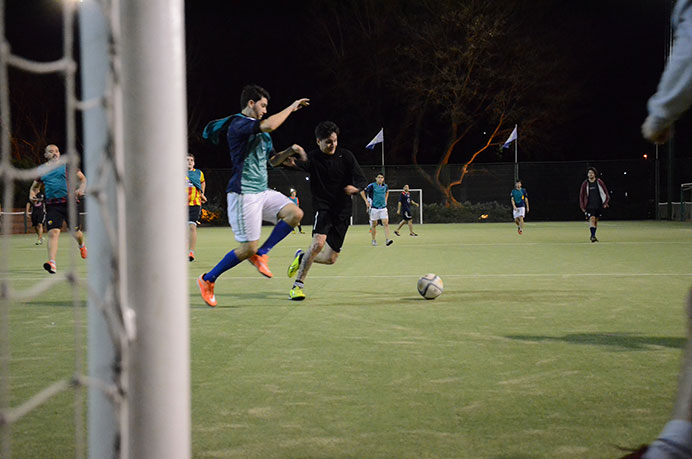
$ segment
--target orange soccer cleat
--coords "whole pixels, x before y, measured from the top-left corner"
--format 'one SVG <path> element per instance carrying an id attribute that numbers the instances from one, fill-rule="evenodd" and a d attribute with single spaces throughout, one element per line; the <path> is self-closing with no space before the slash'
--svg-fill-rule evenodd
<path id="1" fill-rule="evenodd" d="M 261 274 L 268 278 L 272 278 L 273 276 L 272 272 L 269 270 L 268 263 L 268 254 L 260 255 L 256 254 L 248 258 L 249 262 L 254 265 Z"/>
<path id="2" fill-rule="evenodd" d="M 217 301 L 215 297 L 214 290 L 214 282 L 205 281 L 202 273 L 197 279 L 197 284 L 202 298 L 209 306 L 214 307 L 217 305 Z"/>

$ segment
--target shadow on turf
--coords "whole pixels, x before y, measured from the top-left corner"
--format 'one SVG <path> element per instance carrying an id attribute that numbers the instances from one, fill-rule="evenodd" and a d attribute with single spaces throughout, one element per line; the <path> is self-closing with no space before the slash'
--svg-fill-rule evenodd
<path id="1" fill-rule="evenodd" d="M 644 336 L 628 333 L 580 333 L 560 336 L 514 335 L 506 335 L 507 338 L 517 340 L 539 342 L 545 342 L 549 341 L 558 342 L 564 342 L 572 344 L 613 346 L 631 350 L 644 350 L 653 347 L 662 347 L 678 349 L 683 348 L 686 340 L 681 337 L 666 337 Z"/>
<path id="2" fill-rule="evenodd" d="M 258 299 L 263 300 L 281 300 L 285 302 L 282 306 L 289 305 L 292 303 L 288 296 L 271 292 L 257 292 L 253 291 L 248 293 L 222 294 L 217 294 L 217 307 L 211 308 L 205 304 L 198 294 L 191 298 L 189 306 L 193 309 L 226 309 L 243 307 L 252 304 L 255 308 Z M 274 303 L 269 304 L 274 306 Z"/>

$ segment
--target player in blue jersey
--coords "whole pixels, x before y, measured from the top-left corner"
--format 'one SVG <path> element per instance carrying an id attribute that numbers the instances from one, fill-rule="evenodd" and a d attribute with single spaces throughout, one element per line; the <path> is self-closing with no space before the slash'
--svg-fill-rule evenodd
<path id="1" fill-rule="evenodd" d="M 70 227 L 68 212 L 68 190 L 70 186 L 66 165 L 61 165 L 43 174 L 32 183 L 29 194 L 29 201 L 35 202 L 43 184 L 44 188 L 46 215 L 45 219 L 48 232 L 47 240 L 48 260 L 43 266 L 45 270 L 52 274 L 57 272 L 56 258 L 60 233 L 64 222 Z M 80 255 L 83 259 L 87 258 L 87 250 L 80 224 L 79 213 L 77 213 L 77 220 L 74 224 L 74 237 L 79 245 Z M 48 168 L 53 167 L 53 163 L 57 162 L 60 157 L 60 151 L 56 145 L 51 144 L 46 147 L 44 155 L 48 161 L 43 167 Z M 86 178 L 82 172 L 78 170 L 76 176 L 79 183 L 75 191 L 76 200 L 84 196 L 87 182 Z"/>
<path id="2" fill-rule="evenodd" d="M 408 184 L 403 186 L 403 190 L 399 197 L 399 200 L 397 204 L 397 215 L 402 215 L 402 220 L 397 228 L 394 232 L 395 235 L 400 236 L 399 230 L 403 227 L 404 224 L 408 224 L 410 236 L 419 236 L 413 231 L 412 220 L 411 205 L 418 207 L 420 205 L 411 199 Z"/>
<path id="3" fill-rule="evenodd" d="M 197 282 L 202 297 L 209 306 L 216 306 L 217 302 L 214 293 L 214 283 L 221 274 L 247 259 L 266 277 L 273 277 L 267 265 L 269 251 L 290 233 L 303 217 L 303 212 L 283 194 L 268 188 L 267 165 L 276 166 L 283 163 L 287 158 L 297 155 L 302 159 L 307 158 L 303 148 L 295 144 L 279 153 L 275 152 L 270 133 L 282 125 L 292 113 L 309 104 L 309 99 L 303 98 L 297 100 L 281 111 L 263 120 L 270 98 L 267 90 L 255 85 L 243 87 L 240 100 L 241 112 L 221 120 L 212 121 L 205 128 L 203 137 L 218 143 L 221 135 L 225 133 L 232 164 L 232 174 L 226 190 L 229 222 L 239 246 L 227 253 L 213 269 L 199 276 Z M 268 238 L 260 247 L 258 243 L 263 220 L 277 224 Z"/>
<path id="4" fill-rule="evenodd" d="M 389 232 L 387 203 L 389 192 L 388 187 L 384 182 L 384 175 L 381 173 L 376 175 L 376 181 L 368 185 L 360 194 L 365 202 L 367 211 L 368 211 L 371 224 L 371 231 L 372 245 L 377 247 L 376 237 L 377 221 L 380 220 L 384 228 L 386 239 L 386 245 L 389 246 L 394 242 L 390 239 Z"/>
<path id="5" fill-rule="evenodd" d="M 517 227 L 518 234 L 522 235 L 525 215 L 529 212 L 529 205 L 528 196 L 526 190 L 522 188 L 522 181 L 517 180 L 514 187 L 511 192 L 511 202 L 513 210 L 513 217 Z"/>

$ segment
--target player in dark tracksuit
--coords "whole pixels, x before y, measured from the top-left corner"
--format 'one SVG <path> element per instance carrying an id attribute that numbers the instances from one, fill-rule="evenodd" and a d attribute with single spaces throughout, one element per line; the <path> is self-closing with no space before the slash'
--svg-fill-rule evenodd
<path id="1" fill-rule="evenodd" d="M 25 213 L 27 219 L 30 215 L 32 227 L 34 228 L 37 235 L 37 240 L 34 245 L 41 245 L 43 242 L 43 226 L 45 222 L 45 198 L 44 193 L 40 192 L 35 195 L 35 201 L 29 201 L 26 206 Z"/>
<path id="2" fill-rule="evenodd" d="M 590 167 L 587 171 L 587 178 L 582 184 L 580 191 L 580 206 L 589 222 L 590 234 L 590 242 L 598 242 L 596 235 L 598 220 L 602 215 L 603 208 L 609 208 L 610 195 L 605 184 L 601 179 L 596 177 L 598 173 L 595 167 Z"/>

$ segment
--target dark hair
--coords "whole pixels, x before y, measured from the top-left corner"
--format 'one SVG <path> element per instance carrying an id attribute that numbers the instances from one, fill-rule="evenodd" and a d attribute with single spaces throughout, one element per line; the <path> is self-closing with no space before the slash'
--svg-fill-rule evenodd
<path id="1" fill-rule="evenodd" d="M 520 183 L 523 181 L 520 179 L 516 179 L 515 181 L 515 185 L 516 183 Z"/>
<path id="2" fill-rule="evenodd" d="M 380 176 L 384 177 L 384 174 L 383 173 L 379 173 L 375 175 L 377 176 L 376 177 Z"/>
<path id="3" fill-rule="evenodd" d="M 245 109 L 245 108 L 250 100 L 257 102 L 264 96 L 269 101 L 270 96 L 267 90 L 257 85 L 247 85 L 242 89 L 240 100 L 241 110 Z"/>
<path id="4" fill-rule="evenodd" d="M 189 152 L 188 152 L 186 156 L 187 157 L 193 157 L 191 158 L 195 159 L 195 157 L 193 153 Z"/>
<path id="5" fill-rule="evenodd" d="M 588 175 L 588 171 L 593 171 L 596 176 L 598 176 L 598 170 L 594 167 L 591 167 L 587 168 L 587 173 Z"/>
<path id="6" fill-rule="evenodd" d="M 317 139 L 320 140 L 328 138 L 333 132 L 338 136 L 340 133 L 339 127 L 333 122 L 329 121 L 321 121 L 316 127 L 314 132 Z"/>

